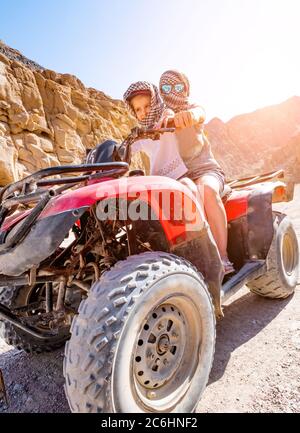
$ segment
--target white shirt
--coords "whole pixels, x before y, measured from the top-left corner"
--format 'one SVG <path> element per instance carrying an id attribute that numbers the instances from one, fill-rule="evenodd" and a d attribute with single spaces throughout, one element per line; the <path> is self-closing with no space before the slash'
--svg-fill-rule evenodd
<path id="1" fill-rule="evenodd" d="M 136 141 L 132 146 L 132 153 L 143 151 L 148 155 L 150 162 L 150 175 L 155 175 L 166 176 L 175 179 L 182 177 L 188 170 L 179 153 L 177 141 L 176 137 L 174 133 L 165 133 L 161 135 L 159 140 L 145 139 Z"/>

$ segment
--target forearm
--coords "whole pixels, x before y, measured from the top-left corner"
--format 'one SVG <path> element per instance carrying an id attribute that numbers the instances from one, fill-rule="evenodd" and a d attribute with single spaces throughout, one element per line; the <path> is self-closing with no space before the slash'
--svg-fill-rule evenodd
<path id="1" fill-rule="evenodd" d="M 198 106 L 192 106 L 189 108 L 185 110 L 179 112 L 175 114 L 174 119 L 175 127 L 178 128 L 192 127 L 194 125 L 198 125 L 204 122 L 205 120 L 205 113 L 204 109 L 200 106 L 196 105 Z"/>
<path id="2" fill-rule="evenodd" d="M 194 120 L 195 118 L 196 123 L 204 123 L 206 116 L 204 109 L 200 106 L 196 106 L 198 107 L 192 108 L 188 111 L 191 111 L 193 114 Z"/>

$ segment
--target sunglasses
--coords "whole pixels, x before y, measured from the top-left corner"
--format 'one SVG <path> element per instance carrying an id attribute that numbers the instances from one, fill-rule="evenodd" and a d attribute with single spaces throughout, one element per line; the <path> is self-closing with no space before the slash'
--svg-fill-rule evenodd
<path id="1" fill-rule="evenodd" d="M 163 92 L 161 93 L 168 94 L 172 91 L 172 87 L 176 93 L 181 93 L 183 92 L 185 88 L 184 84 L 180 83 L 177 84 L 174 85 L 174 86 L 170 84 L 165 84 L 161 86 L 161 90 Z"/>

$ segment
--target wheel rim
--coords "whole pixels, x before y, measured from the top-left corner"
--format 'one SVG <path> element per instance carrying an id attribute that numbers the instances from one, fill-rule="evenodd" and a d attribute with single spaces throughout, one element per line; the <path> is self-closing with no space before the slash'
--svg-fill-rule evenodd
<path id="1" fill-rule="evenodd" d="M 196 307 L 189 299 L 182 296 L 170 298 L 166 301 L 158 305 L 147 315 L 137 336 L 132 365 L 133 388 L 138 398 L 147 409 L 160 411 L 169 410 L 171 406 L 178 403 L 185 394 L 195 371 L 198 365 L 201 342 L 201 328 L 199 314 Z"/>
<path id="2" fill-rule="evenodd" d="M 292 275 L 295 269 L 297 262 L 296 252 L 295 251 L 293 239 L 289 233 L 286 233 L 283 238 L 282 251 L 282 256 L 283 264 L 285 271 L 288 275 Z"/>
<path id="3" fill-rule="evenodd" d="M 181 361 L 184 349 L 186 336 L 185 321 L 178 307 L 168 304 L 158 306 L 149 317 L 138 338 L 138 343 L 136 353 L 134 359 L 134 374 L 139 384 L 149 390 L 160 387 L 170 379 L 176 371 Z"/>

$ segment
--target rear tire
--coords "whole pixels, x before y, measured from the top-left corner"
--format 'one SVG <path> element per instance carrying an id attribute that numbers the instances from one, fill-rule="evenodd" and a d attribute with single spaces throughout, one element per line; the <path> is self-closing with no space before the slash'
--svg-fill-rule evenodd
<path id="1" fill-rule="evenodd" d="M 261 296 L 274 299 L 279 298 L 283 299 L 293 294 L 298 281 L 299 271 L 299 249 L 297 237 L 292 223 L 286 215 L 274 211 L 273 216 L 274 233 L 273 240 L 267 258 L 268 271 L 263 275 L 253 280 L 247 284 L 251 291 Z"/>
<path id="2" fill-rule="evenodd" d="M 212 302 L 203 278 L 189 262 L 172 254 L 160 252 L 147 252 L 142 254 L 128 257 L 125 261 L 119 262 L 98 281 L 93 286 L 87 299 L 82 302 L 79 309 L 79 314 L 73 321 L 71 329 L 72 336 L 66 346 L 64 363 L 65 389 L 71 410 L 75 412 L 113 412 L 117 413 L 140 412 L 193 412 L 206 385 L 213 361 L 215 342 L 215 316 Z"/>

